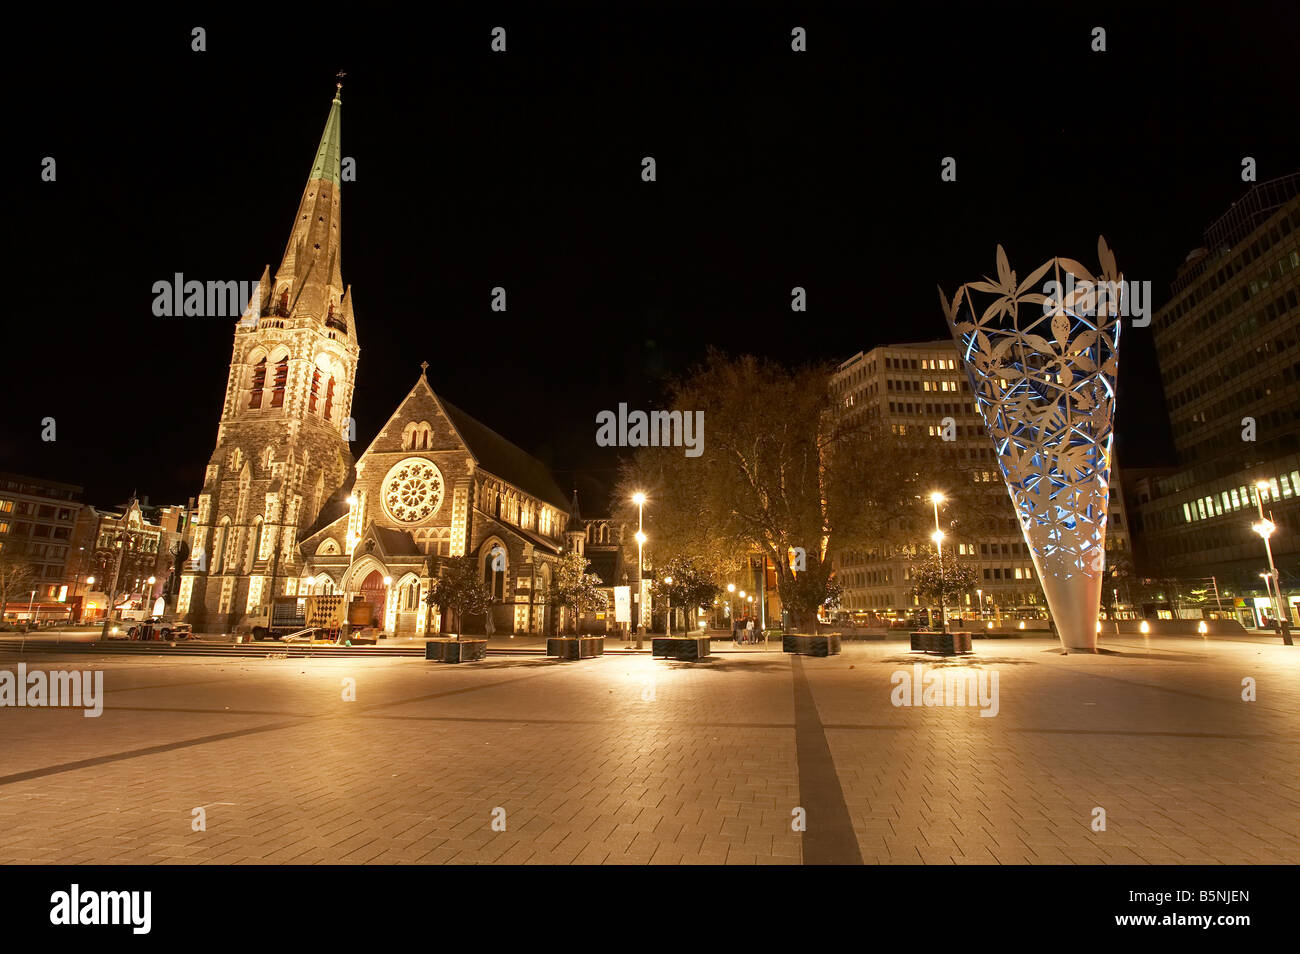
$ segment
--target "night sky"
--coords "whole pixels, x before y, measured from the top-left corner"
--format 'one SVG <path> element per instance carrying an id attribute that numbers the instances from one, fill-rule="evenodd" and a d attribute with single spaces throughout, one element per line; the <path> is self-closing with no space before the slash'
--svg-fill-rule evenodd
<path id="1" fill-rule="evenodd" d="M 1127 279 L 1150 280 L 1158 309 L 1178 267 L 1208 224 L 1245 193 L 1240 159 L 1256 157 L 1260 181 L 1300 169 L 1300 92 L 1295 63 L 1300 11 L 1293 2 L 1131 10 L 1094 4 L 1048 13 L 989 4 L 956 13 L 910 3 L 885 13 L 866 4 L 583 6 L 432 5 L 426 21 L 364 5 L 297 5 L 284 18 L 212 5 L 209 12 L 77 19 L 48 4 L 11 35 L 4 203 L 10 243 L 0 467 L 85 485 L 89 503 L 115 505 L 134 488 L 159 503 L 195 496 L 214 443 L 234 331 L 229 318 L 154 318 L 152 284 L 182 271 L 188 280 L 252 280 L 279 263 L 341 68 L 349 73 L 343 90 L 343 153 L 356 159 L 357 181 L 344 184 L 342 277 L 352 285 L 361 355 L 355 404 L 359 455 L 429 362 L 433 388 L 546 462 L 597 511 L 615 474 L 616 454 L 593 443 L 598 410 L 657 407 L 666 377 L 692 366 L 708 344 L 798 362 L 842 359 L 878 344 L 946 337 L 936 292 L 992 272 L 998 242 L 1022 276 L 1056 253 L 1095 267 L 1097 236 L 1104 233 Z M 1118 429 L 1121 465 L 1174 463 L 1149 330 L 1133 329 L 1122 340 Z M 809 314 L 790 313 L 790 288 L 808 289 Z M 808 53 L 790 52 L 791 27 L 808 29 Z M 507 28 L 508 53 L 490 52 L 491 27 Z M 489 311 L 492 286 L 507 288 L 509 311 Z M 1092 26 L 1107 28 L 1107 53 L 1090 51 Z M 957 158 L 957 182 L 940 182 L 942 157 Z M 207 52 L 191 52 L 191 27 L 207 28 Z M 641 157 L 656 158 L 658 182 L 641 182 Z M 56 157 L 57 182 L 40 181 L 42 157 Z M 42 442 L 40 420 L 57 419 L 57 441 Z"/>

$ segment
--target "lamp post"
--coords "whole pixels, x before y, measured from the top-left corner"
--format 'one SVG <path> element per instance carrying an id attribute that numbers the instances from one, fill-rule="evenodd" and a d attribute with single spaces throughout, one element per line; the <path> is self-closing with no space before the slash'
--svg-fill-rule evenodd
<path id="1" fill-rule="evenodd" d="M 942 542 L 944 535 L 939 525 L 939 516 L 938 509 L 940 504 L 945 502 L 946 498 L 940 491 L 930 492 L 929 499 L 934 509 L 935 531 L 930 537 L 935 544 L 938 560 L 940 588 L 939 595 L 940 621 L 940 632 L 946 632 L 946 622 L 944 604 L 944 579 L 942 561 Z"/>
<path id="2" fill-rule="evenodd" d="M 90 588 L 95 582 L 95 575 L 88 575 L 85 581 L 87 588 L 87 596 L 91 592 Z M 85 622 L 85 610 L 83 606 L 81 616 L 81 622 Z"/>
<path id="3" fill-rule="evenodd" d="M 28 628 L 30 629 L 34 622 L 33 610 L 34 604 L 35 588 L 31 592 L 29 600 L 29 615 Z"/>
<path id="4" fill-rule="evenodd" d="M 729 619 L 734 637 L 735 631 L 735 627 L 734 604 L 733 597 L 736 591 L 735 583 L 730 583 L 727 585 L 728 597 L 728 611 Z"/>
<path id="5" fill-rule="evenodd" d="M 643 548 L 647 538 L 643 531 L 643 515 L 644 505 L 647 499 L 643 492 L 637 491 L 631 498 L 638 508 L 638 530 L 635 536 L 638 547 L 637 604 L 636 614 L 633 619 L 633 632 L 636 637 L 636 648 L 641 649 L 640 618 L 644 614 L 645 598 L 643 579 Z"/>
<path id="6" fill-rule="evenodd" d="M 939 588 L 940 632 L 946 632 L 946 620 L 944 603 L 945 589 L 945 581 L 942 563 L 942 542 L 945 536 L 941 530 L 936 529 L 931 538 L 935 545 L 938 560 Z"/>
<path id="7" fill-rule="evenodd" d="M 982 622 L 984 615 L 984 607 L 982 589 L 977 589 L 977 595 L 979 602 L 980 618 Z"/>
<path id="8" fill-rule="evenodd" d="M 1293 645 L 1289 623 L 1289 611 L 1283 601 L 1280 578 L 1277 571 L 1271 551 L 1270 537 L 1277 527 L 1271 520 L 1264 517 L 1262 506 L 1262 493 L 1270 490 L 1269 483 L 1260 480 L 1256 485 L 1256 500 L 1260 520 L 1252 527 L 1263 539 L 1265 545 L 1269 571 L 1277 593 L 1277 599 L 1275 603 L 1276 618 L 1279 622 L 1281 635 L 1285 645 Z M 1273 598 L 1272 590 L 1268 588 L 1269 599 Z M 1268 580 L 1266 576 L 1266 589 L 1268 586 Z"/>

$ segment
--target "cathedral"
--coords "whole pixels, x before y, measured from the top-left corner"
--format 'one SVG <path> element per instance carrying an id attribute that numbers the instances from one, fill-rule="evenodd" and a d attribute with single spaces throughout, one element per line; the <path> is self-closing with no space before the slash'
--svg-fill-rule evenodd
<path id="1" fill-rule="evenodd" d="M 427 363 L 388 421 L 356 461 L 352 454 L 354 385 L 360 352 L 351 289 L 341 277 L 341 83 L 336 91 L 280 266 L 273 276 L 267 266 L 248 308 L 236 327 L 225 398 L 194 521 L 188 568 L 181 580 L 177 611 L 199 631 L 234 631 L 279 595 L 336 594 L 371 605 L 376 626 L 391 635 L 432 635 L 448 624 L 447 611 L 426 607 L 425 598 L 445 559 L 469 555 L 475 560 L 492 595 L 491 622 L 498 633 L 554 633 L 567 623 L 547 599 L 554 566 L 566 551 L 585 553 L 606 587 L 625 584 L 621 527 L 606 520 L 583 520 L 576 496 L 568 500 L 545 465 L 435 393 L 427 379 Z M 468 632 L 487 625 L 481 617 L 464 621 Z"/>

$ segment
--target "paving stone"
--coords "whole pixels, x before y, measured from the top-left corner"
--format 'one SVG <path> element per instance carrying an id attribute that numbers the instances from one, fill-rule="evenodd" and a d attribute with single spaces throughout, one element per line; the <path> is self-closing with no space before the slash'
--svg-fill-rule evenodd
<path id="1" fill-rule="evenodd" d="M 820 805 L 808 826 L 871 864 L 1300 863 L 1300 686 L 1295 659 L 1264 640 L 1108 640 L 1116 655 L 1060 657 L 1044 639 L 977 641 L 973 657 L 915 660 L 900 642 L 846 643 L 842 656 L 797 662 L 780 654 L 727 656 L 724 664 L 677 665 L 631 656 L 539 671 L 529 659 L 487 667 L 436 667 L 417 659 L 234 660 L 193 657 L 93 658 L 105 674 L 106 705 L 99 720 L 58 709 L 0 709 L 0 863 L 743 864 L 805 862 L 808 836 L 791 830 L 792 809 Z M 893 707 L 891 674 L 917 663 L 999 672 L 999 712 L 987 719 L 970 707 Z M 1240 701 L 1241 676 L 1269 674 L 1269 693 L 1253 704 Z M 27 656 L 28 667 L 88 668 L 89 658 Z M 337 688 L 342 675 L 358 678 L 360 702 L 341 704 Z M 650 676 L 658 689 L 655 703 L 639 703 L 639 686 Z M 205 808 L 208 831 L 191 831 L 191 808 Z M 796 707 L 795 679 L 802 679 L 813 705 Z M 1106 809 L 1107 831 L 1091 831 L 1094 808 Z M 20 657 L 0 645 L 0 668 L 14 668 Z M 491 830 L 496 808 L 506 811 L 506 832 Z M 822 738 L 828 759 L 808 747 Z"/>

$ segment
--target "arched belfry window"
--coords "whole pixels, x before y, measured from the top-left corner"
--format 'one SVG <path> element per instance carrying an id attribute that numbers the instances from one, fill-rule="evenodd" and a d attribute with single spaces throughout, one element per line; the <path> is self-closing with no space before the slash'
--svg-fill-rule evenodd
<path id="1" fill-rule="evenodd" d="M 335 314 L 335 306 L 330 304 L 326 320 L 326 326 L 338 330 L 346 332 L 346 326 L 342 319 Z"/>
<path id="2" fill-rule="evenodd" d="M 283 405 L 288 372 L 288 356 L 284 355 L 275 366 L 274 386 L 271 407 L 282 407 Z"/>
<path id="3" fill-rule="evenodd" d="M 287 288 L 280 293 L 280 295 L 276 311 L 276 315 L 282 317 L 287 316 L 289 312 L 289 292 Z"/>
<path id="4" fill-rule="evenodd" d="M 259 558 L 262 544 L 263 530 L 263 519 L 259 516 L 255 522 L 250 555 L 249 553 L 248 567 L 250 571 Z"/>
<path id="5" fill-rule="evenodd" d="M 327 420 L 332 420 L 332 414 L 335 385 L 335 378 L 331 375 L 327 384 L 324 412 L 323 416 Z"/>
<path id="6" fill-rule="evenodd" d="M 322 373 L 319 367 L 314 367 L 309 397 L 309 402 L 308 411 L 314 413 L 316 410 L 322 377 Z"/>
<path id="7" fill-rule="evenodd" d="M 261 408 L 266 375 L 266 359 L 264 355 L 253 368 L 252 374 L 250 395 L 248 408 Z"/>

